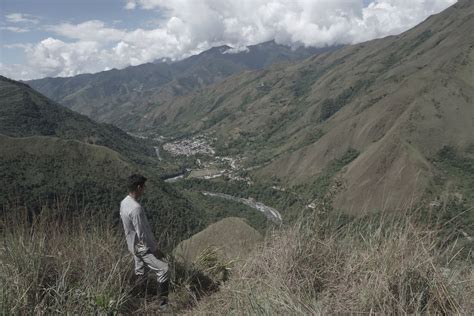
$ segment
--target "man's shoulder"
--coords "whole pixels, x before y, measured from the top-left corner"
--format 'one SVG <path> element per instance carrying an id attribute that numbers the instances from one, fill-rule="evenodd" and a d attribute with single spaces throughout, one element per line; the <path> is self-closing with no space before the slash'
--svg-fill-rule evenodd
<path id="1" fill-rule="evenodd" d="M 132 211 L 141 209 L 141 205 L 134 199 L 128 195 L 121 201 L 121 210 L 128 209 L 126 210 Z"/>

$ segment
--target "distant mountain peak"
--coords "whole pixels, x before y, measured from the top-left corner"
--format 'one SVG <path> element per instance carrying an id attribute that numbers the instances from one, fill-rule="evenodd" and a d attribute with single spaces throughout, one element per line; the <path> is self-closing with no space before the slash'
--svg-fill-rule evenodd
<path id="1" fill-rule="evenodd" d="M 184 95 L 188 93 L 220 81 L 229 76 L 246 70 L 263 69 L 276 63 L 301 60 L 314 55 L 319 50 L 311 48 L 293 49 L 270 41 L 242 49 L 224 45 L 214 47 L 201 53 L 179 61 L 174 61 L 168 58 L 163 58 L 152 63 L 129 67 L 120 70 L 106 71 L 94 74 L 80 75 L 68 78 L 49 78 L 27 81 L 32 87 L 52 99 L 74 110 L 100 121 L 112 123 L 126 129 L 136 129 L 138 122 L 142 120 L 151 107 L 164 103 L 177 96 Z"/>
<path id="2" fill-rule="evenodd" d="M 203 52 L 199 54 L 198 55 L 198 56 L 203 55 L 223 54 L 227 51 L 231 49 L 232 49 L 232 47 L 227 45 L 223 45 L 219 46 L 213 47 L 212 48 Z"/>

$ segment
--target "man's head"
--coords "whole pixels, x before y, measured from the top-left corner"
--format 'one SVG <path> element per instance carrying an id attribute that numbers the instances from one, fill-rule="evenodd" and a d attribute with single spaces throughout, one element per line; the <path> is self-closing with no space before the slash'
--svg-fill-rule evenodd
<path id="1" fill-rule="evenodd" d="M 128 181 L 127 185 L 129 193 L 135 198 L 136 198 L 140 197 L 143 193 L 145 188 L 145 183 L 148 179 L 139 174 L 132 174 L 132 175 L 128 177 Z"/>

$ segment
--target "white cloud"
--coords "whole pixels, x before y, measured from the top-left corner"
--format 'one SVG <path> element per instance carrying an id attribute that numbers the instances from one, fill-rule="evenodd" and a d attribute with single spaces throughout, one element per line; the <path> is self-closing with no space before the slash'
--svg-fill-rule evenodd
<path id="1" fill-rule="evenodd" d="M 125 6 L 125 9 L 130 10 L 132 10 L 136 8 L 136 2 L 134 1 L 128 1 Z"/>
<path id="2" fill-rule="evenodd" d="M 272 39 L 276 39 L 280 43 L 293 45 L 300 44 L 315 46 L 354 43 L 378 37 L 399 33 L 419 23 L 429 15 L 440 11 L 452 4 L 457 0 L 375 0 L 368 7 L 364 7 L 364 1 L 338 0 L 207 0 L 196 1 L 176 0 L 134 0 L 135 6 L 144 9 L 160 9 L 166 11 L 170 19 L 178 19 L 183 22 L 179 30 L 180 34 L 185 34 L 195 42 L 202 43 L 206 41 L 217 42 L 225 42 L 237 46 L 252 44 Z"/>
<path id="3" fill-rule="evenodd" d="M 97 20 L 91 20 L 79 24 L 63 23 L 58 25 L 48 26 L 47 25 L 46 29 L 55 33 L 69 38 L 74 39 L 85 41 L 103 41 L 112 42 L 121 40 L 126 34 L 126 32 L 118 29 L 110 28 L 106 27 L 104 22 Z"/>
<path id="4" fill-rule="evenodd" d="M 31 23 L 35 24 L 39 23 L 40 19 L 39 17 L 30 14 L 16 13 L 13 13 L 5 15 L 6 20 L 11 23 Z"/>
<path id="5" fill-rule="evenodd" d="M 13 26 L 0 26 L 0 30 L 8 31 L 16 33 L 22 33 L 29 32 L 30 30 L 26 28 L 17 27 Z"/>
<path id="6" fill-rule="evenodd" d="M 32 44 L 24 43 L 16 43 L 12 44 L 5 44 L 1 46 L 8 49 L 22 49 L 24 50 L 32 46 L 30 45 Z"/>
<path id="7" fill-rule="evenodd" d="M 92 41 L 80 41 L 71 43 L 67 43 L 57 39 L 52 38 L 48 38 L 33 46 L 28 48 L 25 51 L 29 64 L 32 66 L 40 73 L 47 74 L 50 76 L 71 76 L 86 72 L 97 72 L 105 69 L 111 63 L 118 63 L 109 51 L 105 50 L 100 43 Z M 119 66 L 125 66 L 123 63 Z"/>
<path id="8" fill-rule="evenodd" d="M 39 76 L 69 76 L 87 72 L 95 72 L 107 69 L 141 64 L 165 57 L 179 59 L 212 47 L 225 44 L 242 49 L 249 45 L 274 39 L 278 43 L 290 45 L 323 46 L 327 45 L 356 43 L 388 35 L 397 34 L 414 26 L 432 14 L 437 13 L 455 3 L 455 0 L 374 0 L 366 7 L 363 0 L 199 0 L 127 0 L 125 8 L 130 10 L 135 9 L 158 10 L 162 21 L 158 26 L 148 29 L 124 30 L 111 27 L 100 21 L 94 20 L 76 24 L 66 23 L 48 27 L 48 29 L 71 40 L 66 42 L 51 38 L 42 41 L 25 50 L 28 62 L 25 68 L 32 69 L 24 79 Z M 7 67 L 2 65 L 0 71 L 5 72 Z M 13 74 L 15 78 L 21 78 L 18 72 Z"/>
<path id="9" fill-rule="evenodd" d="M 0 61 L 0 75 L 10 78 L 17 79 L 24 79 L 37 78 L 41 76 L 42 76 L 42 74 L 34 69 L 29 67 L 24 66 L 26 65 L 16 64 L 11 65 L 9 64 L 4 64 Z"/>

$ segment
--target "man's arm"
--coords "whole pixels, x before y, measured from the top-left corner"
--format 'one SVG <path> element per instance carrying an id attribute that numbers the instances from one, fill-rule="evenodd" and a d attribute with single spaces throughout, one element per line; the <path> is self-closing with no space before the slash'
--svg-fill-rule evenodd
<path id="1" fill-rule="evenodd" d="M 156 251 L 157 247 L 157 244 L 154 237 L 152 233 L 147 219 L 141 207 L 136 208 L 132 213 L 132 222 L 140 242 L 142 244 L 146 247 L 152 252 Z"/>

